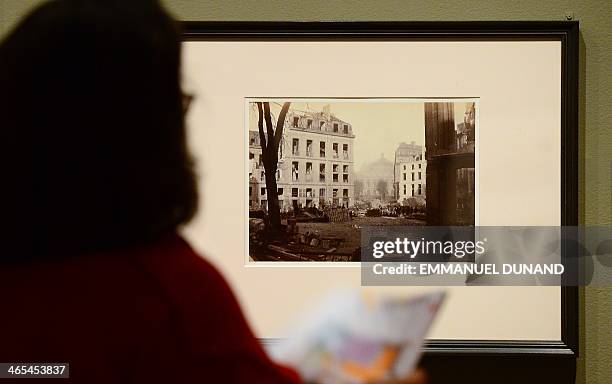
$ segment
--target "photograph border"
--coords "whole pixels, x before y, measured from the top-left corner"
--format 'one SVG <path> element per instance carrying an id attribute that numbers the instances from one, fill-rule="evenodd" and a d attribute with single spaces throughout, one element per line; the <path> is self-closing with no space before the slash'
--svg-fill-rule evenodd
<path id="1" fill-rule="evenodd" d="M 561 45 L 561 177 L 561 226 L 575 226 L 579 225 L 578 204 L 578 174 L 579 166 L 578 147 L 579 22 L 575 21 L 510 21 L 412 22 L 307 22 L 236 21 L 187 21 L 182 23 L 184 41 L 417 41 L 559 41 Z M 429 340 L 424 347 L 424 356 L 420 364 L 429 372 L 430 383 L 451 382 L 489 383 L 540 382 L 574 383 L 579 343 L 579 299 L 577 287 L 562 286 L 561 291 L 561 338 L 557 341 L 536 340 L 532 341 L 513 340 L 501 341 L 471 340 Z M 577 250 L 564 247 L 562 251 L 563 263 L 578 263 Z M 263 345 L 276 343 L 275 339 L 263 339 Z"/>
<path id="2" fill-rule="evenodd" d="M 244 177 L 248 178 L 249 159 L 248 154 L 249 128 L 249 102 L 262 101 L 322 102 L 326 103 L 361 102 L 365 103 L 369 101 L 376 102 L 412 102 L 416 103 L 437 102 L 475 102 L 477 105 L 475 117 L 475 147 L 474 151 L 475 163 L 475 225 L 479 226 L 479 193 L 479 145 L 480 123 L 480 97 L 466 96 L 462 97 L 349 97 L 267 97 L 245 96 L 244 101 L 245 107 L 243 149 Z M 325 267 L 344 268 L 348 267 L 357 268 L 362 264 L 357 261 L 344 261 L 340 262 L 328 261 L 249 261 L 249 223 L 245 220 L 244 229 L 245 247 L 244 251 L 245 267 L 253 268 L 272 267 L 276 268 L 287 267 Z M 244 215 L 248 218 L 249 210 L 249 185 L 245 182 L 244 191 Z"/>

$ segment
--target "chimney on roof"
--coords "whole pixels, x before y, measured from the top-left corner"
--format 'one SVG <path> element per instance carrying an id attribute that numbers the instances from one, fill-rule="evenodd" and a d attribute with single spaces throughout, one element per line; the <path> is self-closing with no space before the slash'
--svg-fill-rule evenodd
<path id="1" fill-rule="evenodd" d="M 328 104 L 323 107 L 323 111 L 322 112 L 326 119 L 329 120 L 330 120 L 331 116 L 331 108 L 330 104 Z"/>

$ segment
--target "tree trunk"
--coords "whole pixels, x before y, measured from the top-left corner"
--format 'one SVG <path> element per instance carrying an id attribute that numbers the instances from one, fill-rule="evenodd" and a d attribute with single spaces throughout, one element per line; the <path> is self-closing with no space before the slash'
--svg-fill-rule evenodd
<path id="1" fill-rule="evenodd" d="M 270 232 L 274 235 L 281 233 L 281 226 L 280 209 L 278 197 L 276 177 L 276 168 L 273 173 L 269 172 L 266 168 L 265 174 L 267 195 L 269 223 L 270 227 Z"/>
<path id="2" fill-rule="evenodd" d="M 290 103 L 284 103 L 278 118 L 275 131 L 273 131 L 270 110 L 268 102 L 258 102 L 259 119 L 258 123 L 265 173 L 268 208 L 268 218 L 269 232 L 272 237 L 278 237 L 282 232 L 276 175 L 278 164 L 278 151 L 283 131 L 286 115 L 289 109 Z M 263 126 L 264 119 L 266 124 L 267 138 L 264 133 Z"/>

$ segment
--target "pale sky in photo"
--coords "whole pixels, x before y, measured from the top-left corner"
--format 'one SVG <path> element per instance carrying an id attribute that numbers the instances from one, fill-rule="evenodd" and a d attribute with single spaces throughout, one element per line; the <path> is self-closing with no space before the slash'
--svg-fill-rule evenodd
<path id="1" fill-rule="evenodd" d="M 393 161 L 395 151 L 401 142 L 409 143 L 413 141 L 419 145 L 424 146 L 425 142 L 424 111 L 424 102 L 406 100 L 398 101 L 364 100 L 357 101 L 353 100 L 341 101 L 336 100 L 307 102 L 302 100 L 292 102 L 290 110 L 321 112 L 325 105 L 330 105 L 331 113 L 341 120 L 351 124 L 355 136 L 354 143 L 354 162 L 355 168 L 358 172 L 363 165 L 379 159 L 382 153 L 386 159 Z M 456 103 L 455 110 L 455 118 L 457 123 L 462 121 L 466 103 Z M 274 117 L 278 116 L 283 99 L 270 100 L 270 107 Z M 250 108 L 250 130 L 257 130 L 257 108 Z"/>

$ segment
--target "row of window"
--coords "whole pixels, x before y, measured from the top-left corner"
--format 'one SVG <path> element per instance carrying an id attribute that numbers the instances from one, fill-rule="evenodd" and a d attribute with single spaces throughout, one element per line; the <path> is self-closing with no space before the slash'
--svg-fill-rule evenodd
<path id="1" fill-rule="evenodd" d="M 292 188 L 291 193 L 292 198 L 304 197 L 309 198 L 316 198 L 314 197 L 325 198 L 326 196 L 326 188 L 320 188 L 318 196 L 317 197 L 315 193 L 316 189 L 310 188 L 301 189 L 297 188 Z M 342 197 L 349 197 L 349 189 L 344 188 L 346 189 L 342 189 Z M 338 197 L 339 189 L 332 189 L 332 197 Z M 261 197 L 266 195 L 266 188 L 261 186 L 260 193 Z M 277 192 L 278 196 L 282 196 L 284 193 L 284 188 L 278 188 Z M 249 196 L 252 196 L 253 191 L 252 187 L 249 187 Z"/>
<path id="2" fill-rule="evenodd" d="M 418 169 L 421 169 L 422 168 L 422 164 L 420 162 L 418 165 Z M 406 164 L 403 165 L 403 170 L 406 170 L 407 168 Z M 415 164 L 412 164 L 412 170 L 416 169 L 415 168 Z"/>
<path id="3" fill-rule="evenodd" d="M 293 138 L 292 143 L 292 156 L 301 156 L 299 138 Z M 314 157 L 313 148 L 313 140 L 306 140 L 306 151 L 305 155 L 308 157 Z M 320 141 L 319 146 L 319 157 L 324 158 L 326 157 L 326 141 Z M 339 147 L 339 143 L 332 143 L 332 152 L 333 158 L 340 158 Z M 342 144 L 342 155 L 343 159 L 349 159 L 349 144 Z"/>
<path id="4" fill-rule="evenodd" d="M 423 191 L 422 188 L 422 184 L 419 184 L 415 192 L 415 184 L 412 184 L 411 192 L 411 196 L 421 196 Z M 406 196 L 407 194 L 407 186 L 405 183 L 403 186 L 403 195 Z"/>
<path id="5" fill-rule="evenodd" d="M 418 175 L 418 180 L 422 180 L 422 174 L 419 170 Z M 407 174 L 405 171 L 403 174 L 403 179 L 404 181 L 407 180 Z M 412 181 L 415 181 L 415 172 L 412 172 L 411 175 Z"/>
<path id="6" fill-rule="evenodd" d="M 300 181 L 300 177 L 299 162 L 295 161 L 292 164 L 292 182 Z M 326 163 L 319 163 L 319 182 L 326 182 Z M 306 181 L 312 181 L 313 163 L 307 161 L 305 172 L 305 177 Z M 339 176 L 340 164 L 332 164 L 332 182 L 339 182 Z M 342 165 L 342 181 L 348 184 L 349 180 L 349 165 L 344 164 L 346 165 Z"/>
<path id="7" fill-rule="evenodd" d="M 296 182 L 300 180 L 300 175 L 299 162 L 292 162 L 292 181 Z M 313 163 L 307 161 L 305 172 L 305 181 L 313 182 Z M 339 182 L 340 176 L 340 164 L 332 164 L 332 182 Z M 326 163 L 319 163 L 319 182 L 326 182 Z M 349 182 L 349 165 L 344 164 L 342 167 L 342 182 L 347 183 Z M 265 171 L 260 171 L 260 181 L 265 181 Z M 281 179 L 281 171 L 279 168 L 276 173 L 276 177 L 277 181 Z"/>
<path id="8" fill-rule="evenodd" d="M 292 126 L 295 128 L 300 128 L 300 116 L 293 116 Z M 314 120 L 309 118 L 305 120 L 305 128 L 309 129 L 313 129 Z M 332 125 L 332 132 L 336 133 L 340 133 L 340 124 L 335 121 Z M 318 127 L 320 131 L 326 131 L 327 126 L 327 122 L 323 121 L 319 121 L 319 127 Z M 349 128 L 348 124 L 342 124 L 342 133 L 347 134 L 349 133 Z"/>

